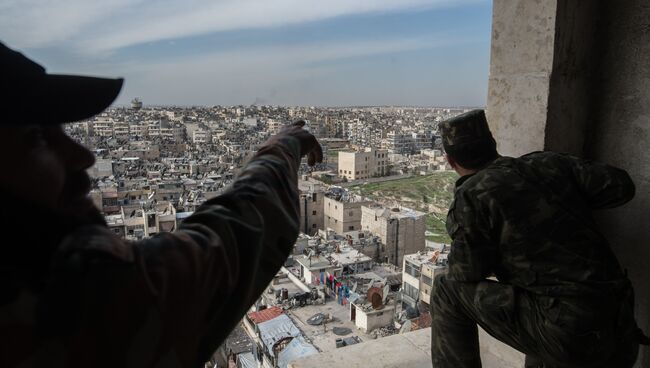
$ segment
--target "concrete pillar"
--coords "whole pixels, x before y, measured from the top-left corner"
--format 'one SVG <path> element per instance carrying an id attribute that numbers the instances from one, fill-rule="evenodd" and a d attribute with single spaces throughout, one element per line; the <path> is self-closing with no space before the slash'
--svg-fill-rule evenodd
<path id="1" fill-rule="evenodd" d="M 650 204 L 650 85 L 650 5 L 646 0 L 613 1 L 598 0 L 494 0 L 492 42 L 487 117 L 502 154 L 514 156 L 542 149 L 566 152 L 609 163 L 628 170 L 637 187 L 636 197 L 629 204 L 614 210 L 603 211 L 596 216 L 622 266 L 628 270 L 637 294 L 636 312 L 638 323 L 646 332 L 650 332 L 650 246 L 650 226 L 646 223 Z M 650 351 L 642 348 L 636 367 L 650 367 Z"/>
<path id="2" fill-rule="evenodd" d="M 636 185 L 636 196 L 631 202 L 620 208 L 599 212 L 597 218 L 622 266 L 627 269 L 636 291 L 636 313 L 638 325 L 650 335 L 650 223 L 648 217 L 650 213 L 650 4 L 647 0 L 603 1 L 597 36 L 599 66 L 594 88 L 595 98 L 586 136 L 585 155 L 596 160 L 607 162 L 627 170 Z M 650 367 L 650 347 L 643 347 L 636 368 Z"/>
<path id="3" fill-rule="evenodd" d="M 553 52 L 557 1 L 505 0 L 493 0 L 491 55 L 488 97 L 487 117 L 500 151 L 506 155 L 519 155 L 530 151 L 543 149 L 547 116 L 550 81 L 553 64 Z"/>

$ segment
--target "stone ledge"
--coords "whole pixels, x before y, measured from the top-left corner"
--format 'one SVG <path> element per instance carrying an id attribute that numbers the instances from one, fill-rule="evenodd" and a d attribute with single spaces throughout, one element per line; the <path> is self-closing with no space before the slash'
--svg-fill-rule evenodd
<path id="1" fill-rule="evenodd" d="M 287 368 L 317 368 L 344 367 L 349 368 L 366 367 L 401 368 L 405 367 L 426 368 L 431 368 L 430 349 L 430 328 L 407 333 L 390 336 L 338 349 L 334 351 L 319 354 L 297 360 L 289 364 Z M 519 352 L 491 337 L 480 328 L 479 333 L 481 348 L 481 356 L 484 368 L 521 368 L 524 363 L 524 356 Z"/>

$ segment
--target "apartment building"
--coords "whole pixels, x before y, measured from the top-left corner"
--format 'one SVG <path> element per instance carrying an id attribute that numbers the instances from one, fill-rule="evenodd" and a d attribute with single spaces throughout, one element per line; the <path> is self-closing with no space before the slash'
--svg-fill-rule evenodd
<path id="1" fill-rule="evenodd" d="M 421 250 L 425 249 L 425 213 L 405 208 L 396 208 L 390 209 L 374 204 L 368 204 L 361 207 L 361 229 L 366 230 L 379 237 L 382 243 L 380 255 L 380 260 L 397 266 L 400 265 L 405 254 L 411 254 Z"/>
<path id="2" fill-rule="evenodd" d="M 404 307 L 408 306 L 417 309 L 417 306 L 420 301 L 429 304 L 433 282 L 436 276 L 447 271 L 447 253 L 442 253 L 438 250 L 427 250 L 405 255 L 403 259 L 402 290 L 402 294 L 401 299 Z"/>
<path id="3" fill-rule="evenodd" d="M 386 150 L 371 148 L 367 148 L 362 151 L 352 152 L 339 152 L 338 159 L 338 173 L 340 177 L 344 177 L 348 180 L 356 180 L 374 177 L 384 176 L 388 174 L 388 155 Z"/>
<path id="4" fill-rule="evenodd" d="M 324 199 L 324 228 L 333 230 L 338 234 L 342 234 L 351 231 L 356 231 L 361 229 L 361 207 L 370 202 L 357 202 L 346 199 L 337 199 L 336 197 L 326 196 Z"/>
<path id="5" fill-rule="evenodd" d="M 300 180 L 299 185 L 300 195 L 299 199 L 300 207 L 300 231 L 306 234 L 311 235 L 316 234 L 319 230 L 324 228 L 324 213 L 325 191 L 322 185 L 317 182 Z"/>

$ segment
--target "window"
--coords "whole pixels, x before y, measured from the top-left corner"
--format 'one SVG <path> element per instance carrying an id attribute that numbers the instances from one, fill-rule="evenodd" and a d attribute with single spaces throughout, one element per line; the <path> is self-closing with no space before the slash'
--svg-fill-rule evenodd
<path id="1" fill-rule="evenodd" d="M 312 197 L 312 202 L 316 202 L 317 200 L 317 193 L 314 193 Z"/>
<path id="2" fill-rule="evenodd" d="M 314 223 L 313 225 L 312 223 L 312 228 L 316 228 L 317 226 L 318 225 Z"/>
<path id="3" fill-rule="evenodd" d="M 425 284 L 425 285 L 432 286 L 432 279 L 429 277 L 425 275 L 421 275 L 421 282 Z"/>
<path id="4" fill-rule="evenodd" d="M 417 300 L 419 291 L 417 288 L 405 282 L 403 284 L 403 294 L 406 295 L 411 298 Z"/>
<path id="5" fill-rule="evenodd" d="M 316 215 L 317 213 L 318 212 L 314 210 L 313 212 L 312 210 L 312 215 Z"/>
<path id="6" fill-rule="evenodd" d="M 350 226 L 349 225 L 348 230 L 353 231 L 354 230 L 354 226 Z"/>
<path id="7" fill-rule="evenodd" d="M 407 261 L 406 263 L 405 261 L 404 272 L 414 277 L 419 278 L 420 276 L 420 271 L 417 266 Z"/>
<path id="8" fill-rule="evenodd" d="M 154 214 L 149 214 L 147 217 L 147 226 L 151 228 L 156 226 L 156 215 Z"/>

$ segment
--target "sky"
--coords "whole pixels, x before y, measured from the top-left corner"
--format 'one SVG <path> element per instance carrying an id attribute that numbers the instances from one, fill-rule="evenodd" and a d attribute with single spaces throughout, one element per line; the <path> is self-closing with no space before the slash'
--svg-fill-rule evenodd
<path id="1" fill-rule="evenodd" d="M 489 64 L 492 0 L 156 0 L 3 0 L 0 4 L 0 41 L 42 64 L 51 73 L 79 74 L 125 78 L 125 85 L 115 104 L 126 104 L 137 96 L 147 105 L 236 105 L 265 104 L 291 106 L 358 106 L 399 105 L 422 106 L 484 106 L 486 102 Z"/>

